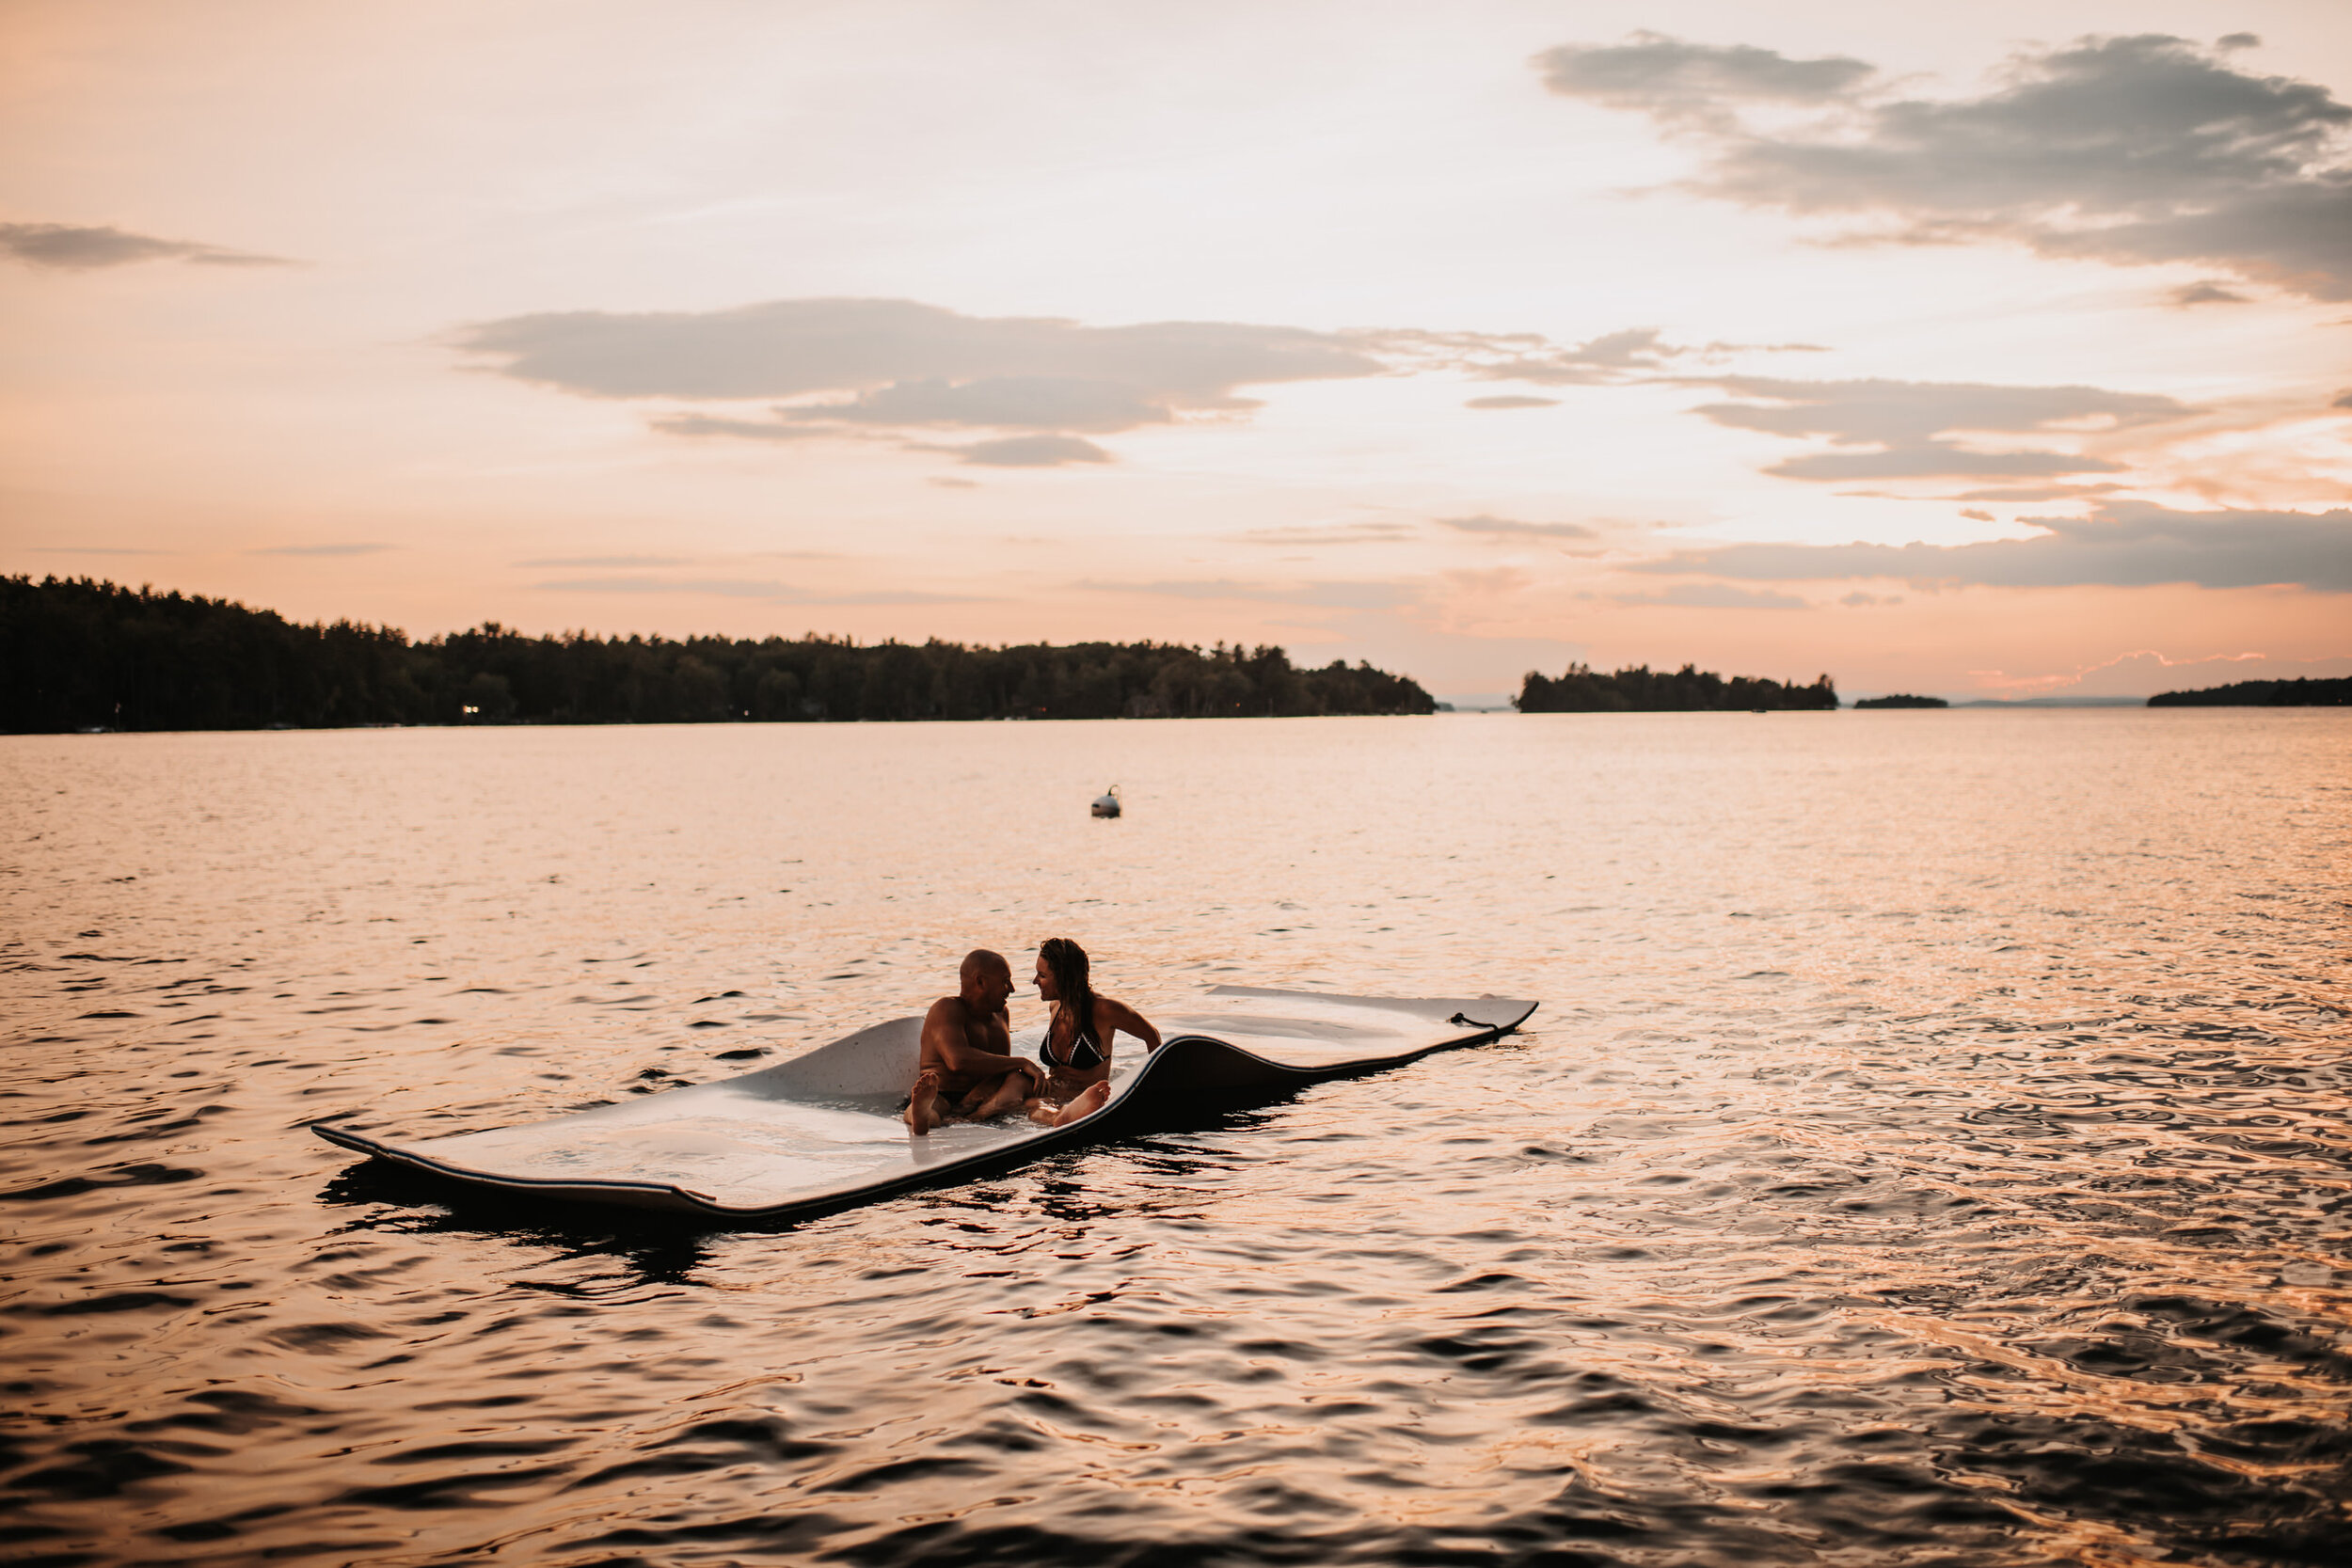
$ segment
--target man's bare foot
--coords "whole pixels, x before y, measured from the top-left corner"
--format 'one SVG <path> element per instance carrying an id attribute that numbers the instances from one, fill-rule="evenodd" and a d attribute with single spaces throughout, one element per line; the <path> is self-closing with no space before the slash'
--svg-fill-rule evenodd
<path id="1" fill-rule="evenodd" d="M 1063 1106 L 1054 1117 L 1051 1125 L 1063 1126 L 1090 1115 L 1104 1107 L 1110 1096 L 1111 1087 L 1107 1080 L 1091 1085 Z"/>
<path id="2" fill-rule="evenodd" d="M 936 1070 L 927 1069 L 917 1074 L 903 1117 L 908 1126 L 917 1136 L 926 1135 L 946 1119 L 938 1103 L 939 1076 Z"/>

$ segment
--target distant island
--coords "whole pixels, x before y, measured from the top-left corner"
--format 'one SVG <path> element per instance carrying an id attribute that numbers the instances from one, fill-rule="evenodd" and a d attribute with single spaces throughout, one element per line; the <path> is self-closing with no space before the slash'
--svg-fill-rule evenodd
<path id="1" fill-rule="evenodd" d="M 1621 669 L 1612 673 L 1600 673 L 1581 663 L 1571 663 L 1562 677 L 1552 678 L 1529 671 L 1514 705 L 1521 713 L 1784 710 L 1835 710 L 1840 705 L 1832 679 L 1824 673 L 1808 687 L 1749 676 L 1725 677 L 1687 664 L 1676 673 L 1653 672 L 1645 665 Z"/>
<path id="2" fill-rule="evenodd" d="M 229 600 L 131 589 L 97 579 L 0 578 L 0 730 L 14 733 L 471 723 L 621 723 L 1433 714 L 1437 704 L 1417 682 L 1361 664 L 1295 668 L 1283 648 L 1099 642 L 985 647 L 941 641 L 871 644 L 818 635 L 788 639 L 527 637 L 497 624 L 413 642 L 399 628 L 346 623 L 302 625 Z"/>
<path id="3" fill-rule="evenodd" d="M 2352 705 L 2352 677 L 2320 678 L 2300 677 L 2291 680 L 2252 680 L 2206 689 L 2161 693 L 2148 698 L 2148 706 L 2263 705 L 2267 706 Z"/>
<path id="4" fill-rule="evenodd" d="M 1852 705 L 1858 709 L 1931 708 L 1947 708 L 1949 705 L 1947 700 L 1939 697 L 1906 694 L 1891 694 L 1873 698 L 1857 700 Z"/>

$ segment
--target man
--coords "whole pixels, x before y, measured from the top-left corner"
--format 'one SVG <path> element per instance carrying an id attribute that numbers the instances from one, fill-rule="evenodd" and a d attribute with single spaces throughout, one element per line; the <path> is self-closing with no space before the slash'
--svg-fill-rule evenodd
<path id="1" fill-rule="evenodd" d="M 1006 958 L 985 949 L 970 952 L 961 963 L 959 994 L 935 1001 L 928 1011 L 922 1030 L 918 1073 L 902 1116 L 914 1133 L 922 1136 L 947 1120 L 982 1120 L 1025 1108 L 1041 1093 L 1047 1076 L 1039 1063 L 1011 1054 L 1007 1004 L 1015 985 Z"/>

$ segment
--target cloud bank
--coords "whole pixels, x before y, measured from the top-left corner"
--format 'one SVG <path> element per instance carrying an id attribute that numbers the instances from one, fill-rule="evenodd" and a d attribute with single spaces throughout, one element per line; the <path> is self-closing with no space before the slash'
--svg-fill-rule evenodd
<path id="1" fill-rule="evenodd" d="M 1552 91 L 1668 120 L 1693 120 L 1727 126 L 1726 108 L 1748 102 L 1825 105 L 1845 100 L 1877 75 L 1874 67 L 1845 55 L 1799 61 L 1756 46 L 1697 46 L 1664 35 L 1644 31 L 1614 46 L 1564 46 L 1541 53 L 1534 60 Z"/>
<path id="2" fill-rule="evenodd" d="M 1659 328 L 1639 326 L 1606 333 L 1567 348 L 1555 347 L 1534 333 L 1482 338 L 1468 334 L 1450 335 L 1459 366 L 1483 379 L 1521 381 L 1551 386 L 1616 385 L 1657 378 L 1675 361 L 1689 358 L 1702 363 L 1742 353 L 1823 353 L 1822 345 L 1804 343 L 1751 344 L 1717 341 L 1698 346 L 1668 342 Z M 1517 407 L 1536 401 L 1518 397 L 1473 400 L 1471 407 Z"/>
<path id="3" fill-rule="evenodd" d="M 1058 435 L 1038 435 L 990 439 L 955 449 L 963 464 L 1005 467 L 1041 467 L 1078 464 L 1104 464 L 1113 462 L 1112 454 L 1098 445 L 1077 436 Z"/>
<path id="4" fill-rule="evenodd" d="M 1532 538 L 1586 540 L 1597 539 L 1598 535 L 1592 528 L 1573 523 L 1541 523 L 1521 521 L 1483 515 L 1463 517 L 1438 519 L 1442 526 L 1462 532 L 1492 538 Z"/>
<path id="5" fill-rule="evenodd" d="M 705 312 L 530 314 L 477 324 L 455 334 L 456 347 L 485 359 L 498 373 L 588 397 L 683 399 L 827 398 L 779 411 L 786 421 L 905 426 L 988 426 L 1106 432 L 1173 420 L 1180 411 L 1246 409 L 1240 387 L 1376 374 L 1385 364 L 1349 337 L 1292 327 L 1177 322 L 1099 328 L 1055 318 L 980 318 L 907 300 L 801 298 Z"/>
<path id="6" fill-rule="evenodd" d="M 1732 375 L 1708 383 L 1746 401 L 1704 404 L 1694 411 L 1719 424 L 1795 438 L 1824 437 L 1837 450 L 1789 458 L 1764 470 L 1775 476 L 1818 481 L 1954 477 L 2029 479 L 2119 470 L 2120 465 L 2099 458 L 2042 449 L 1989 451 L 1961 444 L 1962 436 L 1983 434 L 2001 436 L 2126 428 L 2180 420 L 2198 411 L 2169 397 L 2075 386 L 2049 388 L 1883 380 L 1816 382 Z"/>
<path id="7" fill-rule="evenodd" d="M 1798 581 L 1846 578 L 1899 578 L 1924 585 L 1957 584 L 2007 587 L 2134 586 L 2183 583 L 2218 590 L 2288 584 L 2324 593 L 2352 593 L 2352 510 L 2314 514 L 2253 511 L 2180 513 L 2148 503 L 2119 501 L 2100 506 L 2090 519 L 2031 518 L 2024 521 L 2045 531 L 2031 538 L 1954 546 L 1851 544 L 1834 546 L 1747 544 L 1687 552 L 1631 565 L 1629 571 L 1767 581 Z"/>
<path id="8" fill-rule="evenodd" d="M 89 271 L 151 261 L 179 261 L 200 265 L 240 267 L 294 265 L 288 259 L 191 242 L 168 240 L 108 227 L 89 227 L 45 223 L 0 223 L 0 251 L 32 266 L 67 271 Z"/>
<path id="9" fill-rule="evenodd" d="M 1933 100 L 1899 96 L 1867 63 L 1840 56 L 1799 60 L 1750 46 L 1708 46 L 1644 32 L 1618 45 L 1555 47 L 1535 60 L 1552 92 L 1649 117 L 1668 135 L 1695 146 L 1704 160 L 1691 190 L 1744 205 L 1861 220 L 1858 235 L 1908 243 L 2015 242 L 2045 254 L 2130 264 L 2197 261 L 2316 299 L 2352 299 L 2352 109 L 2317 84 L 2237 70 L 2227 56 L 2248 38 L 2237 34 L 2209 49 L 2169 35 L 2085 39 L 2064 48 L 2018 54 L 1979 96 Z M 1755 122 L 1759 104 L 1780 111 L 1770 127 Z"/>
<path id="10" fill-rule="evenodd" d="M 1614 385 L 1660 378 L 1674 362 L 1702 363 L 1749 349 L 1810 350 L 1814 345 L 1675 344 L 1654 327 L 1622 328 L 1565 348 L 1534 333 L 1439 332 L 1410 328 L 1330 332 L 1279 325 L 1185 321 L 1098 328 L 1061 318 L 982 318 L 904 299 L 795 299 L 702 312 L 567 312 L 520 315 L 460 327 L 449 341 L 494 373 L 576 395 L 610 399 L 774 400 L 759 418 L 706 410 L 664 412 L 651 421 L 660 434 L 779 442 L 958 429 L 1030 433 L 961 447 L 928 447 L 985 467 L 1043 467 L 1112 461 L 1110 453 L 1082 438 L 1257 408 L 1243 388 L 1427 372 L 1554 385 Z M 1469 407 L 1490 410 L 1552 405 L 1552 398 L 1507 393 L 1470 399 Z"/>
<path id="11" fill-rule="evenodd" d="M 1816 344 L 1676 343 L 1656 327 L 1625 327 L 1562 347 L 1534 333 L 1490 334 L 1402 329 L 1342 332 L 1233 323 L 1165 323 L 1096 328 L 1059 318 L 983 318 L 906 300 L 801 299 L 699 312 L 528 314 L 463 327 L 453 341 L 496 373 L 576 395 L 609 399 L 777 400 L 755 417 L 723 407 L 659 412 L 650 424 L 660 434 L 787 444 L 817 439 L 894 440 L 975 467 L 1033 470 L 1114 463 L 1116 456 L 1090 437 L 1257 407 L 1241 388 L 1280 383 L 1427 372 L 1554 386 L 1675 385 L 1715 388 L 1731 396 L 1694 410 L 1720 425 L 1829 443 L 1833 450 L 1789 457 L 1766 472 L 1813 482 L 1947 478 L 2041 481 L 2119 470 L 2117 463 L 2077 452 L 1976 439 L 1987 436 L 2071 436 L 2179 419 L 2197 411 L 2169 398 L 2081 387 L 2042 388 L 1890 381 L 1812 381 L 1715 373 L 1705 367 L 1737 353 L 1815 351 Z M 1553 525 L 1480 526 L 1454 519 L 1461 531 L 1592 537 Z M 1548 396 L 1502 394 L 1470 399 L 1469 407 L 1492 410 L 1552 405 Z M 1782 81 L 1747 55 L 1691 78 L 1719 84 L 1730 69 Z M 956 430 L 996 434 L 959 444 L 916 437 Z M 1801 71 L 1772 90 L 1790 93 L 1813 78 Z M 1644 45 L 1646 71 L 1665 45 Z"/>

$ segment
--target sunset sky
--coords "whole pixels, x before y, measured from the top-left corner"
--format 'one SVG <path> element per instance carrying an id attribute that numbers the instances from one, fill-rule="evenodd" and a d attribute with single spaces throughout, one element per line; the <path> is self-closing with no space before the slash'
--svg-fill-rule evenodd
<path id="1" fill-rule="evenodd" d="M 1545 4 L 648 3 L 0 0 L 0 572 L 107 577 L 432 634 L 494 619 L 526 630 L 1281 642 L 1302 662 L 1367 658 L 1449 695 L 1504 693 L 1526 669 L 1651 662 L 1959 697 L 2137 694 L 2265 675 L 2352 673 L 2352 7 L 2342 0 Z"/>

